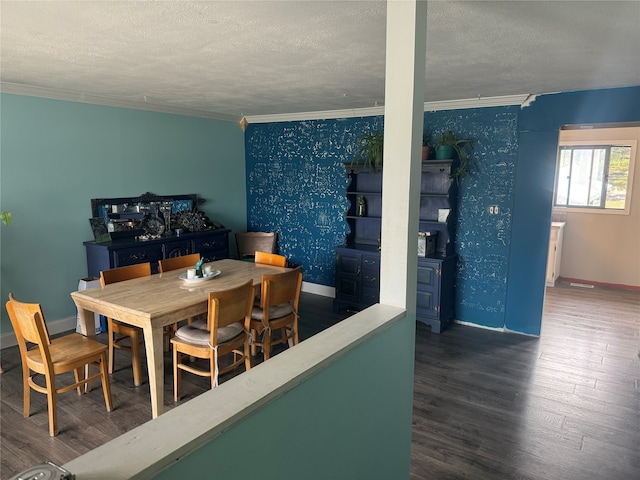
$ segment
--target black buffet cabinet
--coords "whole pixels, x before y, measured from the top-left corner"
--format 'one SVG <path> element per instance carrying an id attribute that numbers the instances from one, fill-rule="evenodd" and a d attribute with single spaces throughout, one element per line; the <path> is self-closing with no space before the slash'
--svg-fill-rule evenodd
<path id="1" fill-rule="evenodd" d="M 179 236 L 172 235 L 146 241 L 136 240 L 132 237 L 114 240 L 110 242 L 100 243 L 93 241 L 84 242 L 87 258 L 88 276 L 93 277 L 100 277 L 100 271 L 118 267 L 141 263 L 150 262 L 153 274 L 158 272 L 158 260 L 195 253 L 200 253 L 206 262 L 222 259 L 229 258 L 229 229 L 219 229 L 201 232 L 185 233 Z"/>

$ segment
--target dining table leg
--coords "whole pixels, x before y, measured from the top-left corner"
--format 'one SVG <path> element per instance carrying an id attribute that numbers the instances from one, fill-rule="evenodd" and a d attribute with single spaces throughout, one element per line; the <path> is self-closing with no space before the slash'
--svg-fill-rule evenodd
<path id="1" fill-rule="evenodd" d="M 94 340 L 96 339 L 95 323 L 94 318 L 94 312 L 82 308 L 78 308 L 78 316 L 80 332 L 83 335 Z M 90 369 L 92 364 L 87 364 L 84 368 L 84 378 L 88 378 L 91 374 Z M 89 392 L 91 388 L 91 382 L 85 383 L 84 389 L 85 393 Z"/>
<path id="2" fill-rule="evenodd" d="M 164 397 L 164 387 L 163 327 L 143 327 L 148 368 L 150 390 L 152 411 L 152 418 L 156 418 L 163 413 Z"/>

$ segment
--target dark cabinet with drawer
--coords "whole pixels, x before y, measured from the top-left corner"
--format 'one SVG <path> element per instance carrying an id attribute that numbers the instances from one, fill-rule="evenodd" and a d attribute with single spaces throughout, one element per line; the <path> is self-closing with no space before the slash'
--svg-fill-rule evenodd
<path id="1" fill-rule="evenodd" d="M 157 273 L 158 261 L 162 259 L 185 255 L 198 252 L 208 262 L 229 257 L 229 229 L 219 229 L 202 232 L 187 233 L 180 236 L 169 236 L 147 241 L 137 241 L 132 238 L 121 239 L 103 243 L 92 241 L 84 242 L 87 258 L 88 275 L 92 277 L 100 277 L 100 271 L 118 267 L 141 263 L 150 262 L 153 273 Z"/>
<path id="2" fill-rule="evenodd" d="M 379 301 L 379 293 L 380 283 L 379 279 L 380 269 L 380 254 L 376 250 L 361 250 L 348 247 L 337 247 L 336 252 L 336 297 L 334 301 L 334 311 L 352 308 L 358 310 L 371 306 Z"/>
<path id="3" fill-rule="evenodd" d="M 431 326 L 432 332 L 439 333 L 448 326 L 453 319 L 454 313 L 454 286 L 457 255 L 453 255 L 443 258 L 419 258 L 417 276 L 417 320 Z"/>
<path id="4" fill-rule="evenodd" d="M 447 327 L 454 317 L 454 299 L 457 256 L 454 251 L 455 241 L 455 227 L 457 220 L 457 183 L 452 176 L 457 164 L 453 159 L 422 162 L 419 217 L 419 232 L 432 241 L 431 248 L 425 250 L 418 258 L 417 287 L 417 320 L 431 326 L 432 331 L 438 333 Z M 335 275 L 336 297 L 333 304 L 336 311 L 343 309 L 361 310 L 379 302 L 380 278 L 380 236 L 382 220 L 382 173 L 346 165 L 349 179 L 346 195 L 350 205 L 345 214 L 351 232 L 346 236 L 344 245 L 336 247 L 336 270 Z"/>

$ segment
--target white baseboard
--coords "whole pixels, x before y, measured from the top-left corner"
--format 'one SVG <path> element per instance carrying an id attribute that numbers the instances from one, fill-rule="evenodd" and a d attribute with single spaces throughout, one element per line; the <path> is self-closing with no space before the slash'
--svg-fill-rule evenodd
<path id="1" fill-rule="evenodd" d="M 47 322 L 47 326 L 51 335 L 71 331 L 75 331 L 77 322 L 77 318 L 75 316 Z M 305 282 L 303 282 L 302 291 L 327 297 L 335 298 L 335 288 L 323 285 Z M 17 345 L 17 341 L 14 332 L 0 334 L 0 349 L 11 347 Z"/>
<path id="2" fill-rule="evenodd" d="M 305 282 L 303 281 L 302 287 L 302 291 L 305 292 L 315 294 L 332 298 L 335 298 L 335 288 L 323 285 Z"/>

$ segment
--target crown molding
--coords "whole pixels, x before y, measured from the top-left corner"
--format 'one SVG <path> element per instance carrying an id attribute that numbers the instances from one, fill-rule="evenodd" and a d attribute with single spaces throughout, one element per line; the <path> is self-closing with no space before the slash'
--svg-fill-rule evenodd
<path id="1" fill-rule="evenodd" d="M 380 115 L 384 115 L 384 106 L 366 108 L 335 110 L 267 115 L 246 116 L 248 123 L 272 123 L 292 121 L 319 120 L 343 118 L 363 117 Z M 518 105 L 522 107 L 528 106 L 531 102 L 535 100 L 535 96 L 527 94 L 514 95 L 491 97 L 481 97 L 469 99 L 453 100 L 424 103 L 424 111 L 437 111 L 489 107 Z"/>
<path id="2" fill-rule="evenodd" d="M 240 120 L 235 116 L 212 112 L 205 111 L 194 109 L 154 104 L 147 102 L 133 101 L 123 100 L 105 96 L 94 95 L 18 84 L 7 82 L 0 82 L 0 92 L 4 93 L 75 102 L 115 107 L 149 111 L 195 117 L 199 117 L 236 122 Z"/>
<path id="3" fill-rule="evenodd" d="M 4 93 L 37 97 L 115 107 L 149 111 L 187 116 L 198 117 L 237 122 L 242 120 L 232 115 L 194 109 L 154 104 L 148 102 L 130 101 L 103 96 L 72 92 L 5 82 L 0 82 L 0 92 Z M 245 117 L 248 123 L 275 123 L 293 121 L 318 120 L 375 116 L 384 115 L 384 106 L 363 108 L 305 112 L 265 115 L 249 115 Z M 535 99 L 535 95 L 524 94 L 516 95 L 477 98 L 431 102 L 424 102 L 424 111 L 437 111 L 476 108 L 519 105 L 523 108 L 529 106 Z"/>

